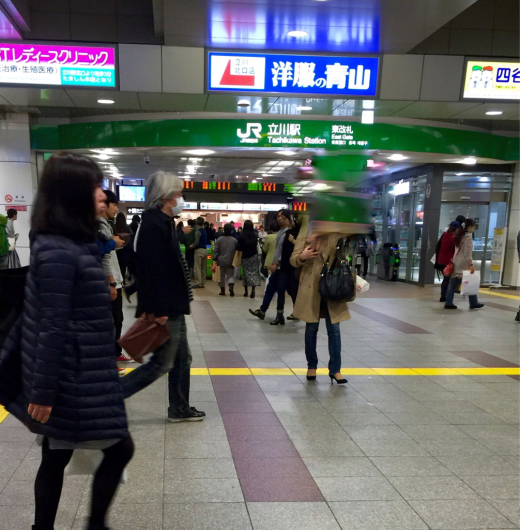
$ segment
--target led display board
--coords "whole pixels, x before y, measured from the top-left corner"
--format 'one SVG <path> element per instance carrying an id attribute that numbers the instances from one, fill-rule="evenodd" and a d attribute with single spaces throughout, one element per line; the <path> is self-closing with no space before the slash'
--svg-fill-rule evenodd
<path id="1" fill-rule="evenodd" d="M 520 62 L 509 62 L 483 59 L 481 60 L 467 60 L 464 80 L 463 95 L 464 99 L 481 99 L 500 100 L 520 100 Z"/>
<path id="2" fill-rule="evenodd" d="M 116 88 L 116 46 L 79 46 L 64 44 L 0 43 L 0 84 L 14 85 L 67 86 L 105 88 Z"/>

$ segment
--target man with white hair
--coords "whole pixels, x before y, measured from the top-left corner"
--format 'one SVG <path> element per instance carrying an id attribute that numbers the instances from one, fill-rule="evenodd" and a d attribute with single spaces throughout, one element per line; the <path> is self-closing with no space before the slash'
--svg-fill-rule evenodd
<path id="1" fill-rule="evenodd" d="M 135 241 L 137 270 L 136 277 L 139 286 L 138 315 L 145 313 L 153 316 L 158 324 L 168 326 L 169 330 L 169 340 L 154 352 L 150 361 L 139 367 L 123 378 L 122 382 L 124 398 L 129 397 L 152 383 L 168 371 L 169 401 L 168 418 L 169 422 L 200 421 L 204 419 L 205 413 L 189 406 L 191 354 L 187 338 L 185 315 L 190 314 L 190 303 L 193 299 L 187 265 L 181 252 L 173 219 L 181 213 L 184 203 L 182 196 L 182 181 L 172 174 L 160 171 L 149 177 L 146 182 L 146 195 L 145 210 Z"/>

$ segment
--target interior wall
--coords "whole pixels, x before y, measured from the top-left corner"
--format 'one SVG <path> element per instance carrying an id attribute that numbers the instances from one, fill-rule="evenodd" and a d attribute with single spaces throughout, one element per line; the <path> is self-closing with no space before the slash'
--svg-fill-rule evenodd
<path id="1" fill-rule="evenodd" d="M 14 225 L 16 231 L 19 235 L 16 247 L 22 266 L 29 265 L 29 242 L 30 218 L 37 187 L 36 155 L 30 153 L 29 116 L 22 114 L 8 114 L 5 120 L 0 120 L 0 213 L 6 216 L 6 210 L 14 206 L 26 208 L 26 211 L 19 211 L 17 220 Z"/>
<path id="2" fill-rule="evenodd" d="M 472 5 L 409 52 L 415 54 L 452 55 L 484 56 L 489 57 L 518 57 L 520 45 L 519 32 L 519 0 L 479 0 Z"/>

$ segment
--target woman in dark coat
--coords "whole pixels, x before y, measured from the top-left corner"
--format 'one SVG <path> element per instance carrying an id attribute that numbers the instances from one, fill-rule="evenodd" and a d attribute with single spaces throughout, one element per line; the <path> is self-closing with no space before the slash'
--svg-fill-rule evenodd
<path id="1" fill-rule="evenodd" d="M 243 271 L 244 298 L 248 296 L 248 287 L 251 286 L 251 298 L 255 298 L 255 294 L 256 287 L 260 285 L 260 261 L 258 253 L 258 236 L 254 230 L 254 226 L 251 220 L 245 220 L 243 229 L 238 238 L 238 245 L 237 250 L 242 252 L 242 258 L 241 262 Z"/>
<path id="2" fill-rule="evenodd" d="M 32 218 L 32 230 L 35 235 L 31 249 L 30 267 L 26 282 L 23 313 L 4 344 L 0 358 L 0 402 L 33 432 L 42 446 L 42 461 L 35 481 L 35 524 L 32 530 L 49 530 L 53 528 L 62 488 L 64 471 L 75 449 L 101 449 L 104 453 L 104 458 L 94 477 L 89 530 L 106 530 L 105 518 L 125 467 L 133 455 L 133 442 L 129 435 L 121 385 L 113 352 L 114 329 L 110 307 L 109 291 L 96 241 L 96 218 L 102 211 L 105 196 L 101 189 L 102 173 L 96 164 L 86 157 L 59 152 L 48 160 L 45 166 Z M 17 379 L 19 392 L 11 384 L 7 393 L 3 381 Z M 18 353 L 18 373 L 12 369 Z"/>

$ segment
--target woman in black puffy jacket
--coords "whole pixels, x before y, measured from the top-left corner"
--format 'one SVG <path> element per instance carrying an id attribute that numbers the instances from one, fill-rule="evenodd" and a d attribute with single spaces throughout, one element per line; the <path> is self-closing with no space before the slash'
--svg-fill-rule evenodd
<path id="1" fill-rule="evenodd" d="M 10 385 L 8 395 L 0 389 L 0 402 L 38 436 L 42 449 L 42 460 L 35 482 L 35 524 L 32 530 L 47 530 L 53 528 L 62 489 L 64 470 L 76 448 L 103 450 L 104 458 L 94 477 L 89 530 L 106 530 L 105 518 L 125 467 L 133 455 L 133 442 L 129 435 L 124 402 L 113 349 L 114 326 L 110 308 L 109 287 L 103 271 L 96 239 L 96 218 L 103 210 L 102 174 L 98 166 L 86 157 L 59 152 L 48 160 L 45 166 L 32 218 L 33 239 L 29 272 L 26 281 L 23 313 L 4 344 L 0 358 L 0 382 L 18 377 L 18 392 Z M 18 373 L 8 373 L 15 365 L 13 352 L 19 352 Z"/>

